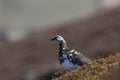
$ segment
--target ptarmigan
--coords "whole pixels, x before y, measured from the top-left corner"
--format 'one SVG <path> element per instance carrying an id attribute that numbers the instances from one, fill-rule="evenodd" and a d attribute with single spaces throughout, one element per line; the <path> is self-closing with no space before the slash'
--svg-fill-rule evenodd
<path id="1" fill-rule="evenodd" d="M 59 35 L 56 35 L 52 37 L 51 41 L 55 41 L 55 42 L 59 43 L 59 56 L 58 57 L 61 65 L 66 69 L 70 71 L 73 70 L 77 69 L 79 67 L 83 66 L 85 64 L 91 63 L 91 60 L 89 59 L 79 52 L 75 50 L 71 49 L 68 48 L 66 44 L 66 42 L 63 37 Z"/>

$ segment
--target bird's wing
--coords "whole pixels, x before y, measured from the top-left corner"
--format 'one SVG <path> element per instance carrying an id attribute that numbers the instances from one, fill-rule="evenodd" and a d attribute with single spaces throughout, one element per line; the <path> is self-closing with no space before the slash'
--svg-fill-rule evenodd
<path id="1" fill-rule="evenodd" d="M 91 62 L 92 61 L 79 52 L 72 49 L 70 50 L 66 50 L 65 53 L 66 53 L 68 58 L 72 63 L 81 65 L 86 64 Z"/>

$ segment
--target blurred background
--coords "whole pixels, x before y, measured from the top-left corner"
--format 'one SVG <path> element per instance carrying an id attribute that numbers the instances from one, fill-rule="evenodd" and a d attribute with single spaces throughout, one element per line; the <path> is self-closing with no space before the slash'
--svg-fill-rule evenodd
<path id="1" fill-rule="evenodd" d="M 53 72 L 59 68 L 61 68 L 57 59 L 58 59 L 58 45 L 54 43 L 50 42 L 51 37 L 56 34 L 61 34 L 59 35 L 65 36 L 64 37 L 68 43 L 68 46 L 79 51 L 88 57 L 92 59 L 100 57 L 107 56 L 111 54 L 115 54 L 116 52 L 120 52 L 120 0 L 0 0 L 0 80 L 34 80 L 38 78 L 40 76 L 46 75 L 48 73 Z"/>

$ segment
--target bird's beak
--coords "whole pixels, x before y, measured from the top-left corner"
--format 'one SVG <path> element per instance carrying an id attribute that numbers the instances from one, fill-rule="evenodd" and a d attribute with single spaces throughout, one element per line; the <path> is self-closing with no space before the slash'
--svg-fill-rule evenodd
<path id="1" fill-rule="evenodd" d="M 50 40 L 53 41 L 55 39 L 53 38 Z"/>
<path id="2" fill-rule="evenodd" d="M 55 37 L 54 37 L 50 40 L 53 41 L 57 38 Z"/>

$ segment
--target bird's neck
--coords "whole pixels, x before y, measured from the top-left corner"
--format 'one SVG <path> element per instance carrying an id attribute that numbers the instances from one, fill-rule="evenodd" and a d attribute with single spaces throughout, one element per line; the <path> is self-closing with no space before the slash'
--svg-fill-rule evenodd
<path id="1" fill-rule="evenodd" d="M 61 51 L 67 48 L 68 48 L 66 42 L 60 42 L 59 45 L 59 50 Z"/>

